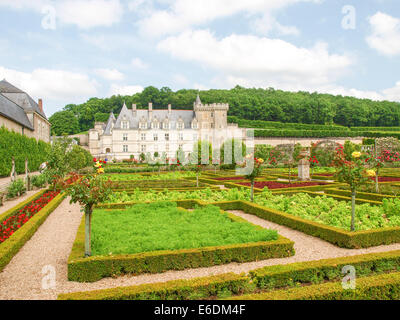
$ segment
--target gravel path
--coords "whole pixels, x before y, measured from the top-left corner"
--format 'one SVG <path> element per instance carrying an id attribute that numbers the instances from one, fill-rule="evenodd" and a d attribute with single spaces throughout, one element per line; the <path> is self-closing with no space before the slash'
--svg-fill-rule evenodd
<path id="1" fill-rule="evenodd" d="M 219 266 L 178 271 L 171 271 L 160 274 L 148 274 L 136 276 L 125 276 L 117 278 L 106 278 L 94 283 L 80 283 L 67 281 L 67 261 L 82 215 L 77 205 L 70 205 L 68 200 L 64 200 L 20 251 L 0 274 L 0 299 L 56 299 L 59 293 L 94 290 L 122 286 L 137 285 L 147 283 L 162 282 L 179 279 L 186 279 L 214 275 L 229 272 L 241 273 L 265 266 L 315 260 L 384 251 L 399 250 L 400 244 L 396 244 L 365 249 L 347 249 L 339 248 L 327 242 L 261 219 L 255 216 L 246 214 L 240 211 L 230 211 L 233 213 L 265 228 L 277 229 L 279 233 L 295 242 L 296 255 L 292 257 L 239 264 L 235 263 Z M 42 289 L 42 279 L 46 274 L 42 274 L 42 268 L 49 265 L 54 266 L 56 274 L 56 289 Z"/>

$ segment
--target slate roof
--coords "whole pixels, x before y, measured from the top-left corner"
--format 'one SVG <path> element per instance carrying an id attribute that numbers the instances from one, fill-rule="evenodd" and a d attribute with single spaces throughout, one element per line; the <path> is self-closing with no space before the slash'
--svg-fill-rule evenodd
<path id="1" fill-rule="evenodd" d="M 37 113 L 43 117 L 43 118 L 47 119 L 46 115 L 40 109 L 37 103 L 26 93 L 12 85 L 5 80 L 1 80 L 0 83 L 0 93 L 7 98 L 27 111 L 33 111 Z"/>
<path id="2" fill-rule="evenodd" d="M 112 124 L 116 122 L 116 119 L 113 113 L 114 112 L 111 112 L 108 120 L 103 134 L 106 135 L 111 135 Z"/>
<path id="3" fill-rule="evenodd" d="M 152 110 L 153 121 L 156 117 L 161 124 L 167 117 L 170 124 L 170 129 L 176 129 L 178 120 L 181 118 L 184 122 L 185 128 L 191 128 L 192 121 L 195 117 L 195 114 L 193 110 L 172 110 L 170 115 L 168 109 L 162 110 L 156 109 L 158 110 Z M 124 105 L 115 123 L 114 128 L 119 129 L 122 127 L 121 123 L 124 119 L 125 115 L 125 121 L 129 121 L 129 129 L 138 129 L 140 120 L 144 118 L 148 124 L 149 129 L 151 123 L 148 117 L 149 113 L 148 110 L 138 109 L 136 112 L 136 117 L 134 117 L 132 110 L 128 109 L 125 104 Z M 110 117 L 104 134 L 111 134 L 107 130 L 110 123 Z"/>
<path id="4" fill-rule="evenodd" d="M 0 114 L 9 119 L 18 123 L 27 128 L 31 130 L 35 130 L 34 129 L 25 112 L 23 108 L 7 98 L 7 97 L 0 93 Z"/>

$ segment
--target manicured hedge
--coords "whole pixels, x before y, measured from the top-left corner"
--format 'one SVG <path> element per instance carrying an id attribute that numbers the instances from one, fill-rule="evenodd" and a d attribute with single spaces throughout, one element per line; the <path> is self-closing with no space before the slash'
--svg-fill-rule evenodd
<path id="1" fill-rule="evenodd" d="M 258 288 L 263 290 L 270 289 L 275 289 L 285 287 L 291 287 L 300 284 L 321 283 L 325 281 L 331 281 L 343 279 L 342 268 L 347 265 L 352 265 L 355 269 L 357 278 L 385 272 L 400 271 L 400 250 L 387 252 L 375 253 L 314 261 L 303 262 L 284 265 L 269 266 L 251 271 L 249 275 Z"/>
<path id="2" fill-rule="evenodd" d="M 249 296 L 242 296 L 243 293 L 253 293 L 259 291 L 272 290 L 284 288 L 291 291 L 293 287 L 300 285 L 307 285 L 339 280 L 343 278 L 342 270 L 343 266 L 350 265 L 356 269 L 357 282 L 364 278 L 388 272 L 400 271 L 400 251 L 395 251 L 369 254 L 295 263 L 284 265 L 269 266 L 251 271 L 248 276 L 231 273 L 189 280 L 178 280 L 161 283 L 148 284 L 136 286 L 122 287 L 85 292 L 70 293 L 59 295 L 58 299 L 65 300 L 154 300 L 162 299 L 173 300 L 208 299 L 218 298 L 220 292 L 226 291 L 233 295 L 237 295 L 236 299 L 249 298 Z M 279 296 L 284 291 L 263 292 L 255 298 L 279 292 Z M 317 291 L 322 285 L 315 286 Z M 395 275 L 393 272 L 388 275 Z"/>
<path id="3" fill-rule="evenodd" d="M 338 125 L 327 125 L 313 124 L 291 123 L 285 123 L 273 121 L 253 120 L 248 120 L 239 118 L 235 116 L 228 116 L 228 123 L 238 123 L 239 127 L 246 128 L 259 128 L 263 129 L 274 128 L 279 128 L 297 130 L 320 130 L 343 131 L 349 131 L 350 129 L 346 127 Z"/>
<path id="4" fill-rule="evenodd" d="M 46 219 L 50 213 L 54 211 L 63 200 L 66 195 L 59 194 L 35 215 L 25 224 L 19 229 L 8 239 L 4 242 L 0 244 L 0 272 L 9 263 L 14 256 L 20 249 L 33 235 L 39 227 Z M 17 206 L 9 210 L 0 216 L 0 219 L 3 220 L 12 215 L 17 211 L 34 200 L 40 197 L 45 191 L 41 191 L 36 194 Z"/>
<path id="5" fill-rule="evenodd" d="M 230 298 L 233 300 L 400 300 L 400 272 L 392 273 L 379 275 L 356 279 L 356 290 L 344 290 L 341 282 L 328 283 L 288 289 L 268 292 L 257 294 L 253 294 L 237 296 Z"/>
<path id="6" fill-rule="evenodd" d="M 235 294 L 241 294 L 249 289 L 249 278 L 243 275 L 239 275 L 231 273 L 208 277 L 191 279 L 192 280 L 176 280 L 163 283 L 146 284 L 137 286 L 121 287 L 93 291 L 62 294 L 58 295 L 58 300 L 185 300 L 202 299 L 217 296 L 222 292 L 228 290 Z"/>
<path id="7" fill-rule="evenodd" d="M 38 141 L 34 138 L 29 138 L 21 134 L 12 131 L 8 131 L 6 128 L 2 127 L 0 129 L 0 176 L 6 176 L 10 175 L 12 166 L 12 156 L 15 159 L 16 171 L 20 174 L 25 172 L 25 159 L 28 159 L 28 165 L 31 172 L 38 171 L 40 164 L 46 161 L 48 153 L 50 149 L 50 145 L 42 141 Z"/>
<path id="8" fill-rule="evenodd" d="M 278 240 L 273 241 L 210 247 L 203 248 L 176 250 L 169 250 L 123 255 L 95 256 L 84 259 L 84 218 L 83 218 L 76 237 L 68 262 L 68 278 L 70 281 L 87 282 L 93 282 L 103 278 L 117 275 L 128 274 L 157 273 L 164 272 L 168 270 L 183 270 L 187 268 L 192 268 L 205 267 L 233 262 L 245 262 L 262 260 L 272 258 L 279 258 L 294 255 L 293 242 L 283 237 L 279 236 Z M 242 219 L 230 214 L 232 220 L 242 221 Z M 118 206 L 111 206 L 109 205 L 102 208 L 118 208 Z M 126 203 L 119 207 L 126 207 Z"/>
<path id="9" fill-rule="evenodd" d="M 397 197 L 389 195 L 378 194 L 374 193 L 358 192 L 357 191 L 356 198 L 374 201 L 382 202 L 383 199 L 393 199 L 397 198 Z M 347 197 L 351 198 L 351 191 L 344 190 L 333 188 L 331 189 L 326 189 L 325 192 L 326 193 L 330 195 L 338 195 Z"/>
<path id="10" fill-rule="evenodd" d="M 325 138 L 334 137 L 338 138 L 361 137 L 371 137 L 375 138 L 384 137 L 394 137 L 398 139 L 400 138 L 400 132 L 384 132 L 362 131 L 333 130 L 313 130 L 279 129 L 265 129 L 263 130 L 254 130 L 254 137 L 287 137 L 310 138 Z"/>

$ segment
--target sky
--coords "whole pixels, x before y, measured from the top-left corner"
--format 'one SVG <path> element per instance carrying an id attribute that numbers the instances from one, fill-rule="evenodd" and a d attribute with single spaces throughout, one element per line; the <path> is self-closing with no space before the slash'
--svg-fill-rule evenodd
<path id="1" fill-rule="evenodd" d="M 306 91 L 346 95 L 377 100 L 400 101 L 400 4 L 398 0 L 175 0 L 0 0 L 0 80 L 5 79 L 28 93 L 35 99 L 42 98 L 47 117 L 60 110 L 67 104 L 84 102 L 91 97 L 105 98 L 115 94 L 130 95 L 141 91 L 145 86 L 168 87 L 174 90 L 185 89 L 229 89 L 236 86 L 279 89 L 293 91 Z"/>

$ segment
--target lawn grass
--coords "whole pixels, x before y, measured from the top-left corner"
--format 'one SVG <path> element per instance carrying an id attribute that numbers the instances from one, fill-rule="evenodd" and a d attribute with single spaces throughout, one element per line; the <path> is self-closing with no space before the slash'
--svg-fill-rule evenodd
<path id="1" fill-rule="evenodd" d="M 176 207 L 176 203 L 170 202 L 157 202 L 149 204 L 140 204 L 121 210 L 96 209 L 93 214 L 92 235 L 92 247 L 93 255 L 126 254 L 131 254 L 164 250 L 170 250 L 187 249 L 265 241 L 278 240 L 278 235 L 275 230 L 265 230 L 246 222 L 232 221 L 226 213 L 221 213 L 220 209 L 214 206 L 209 206 L 188 211 Z"/>

